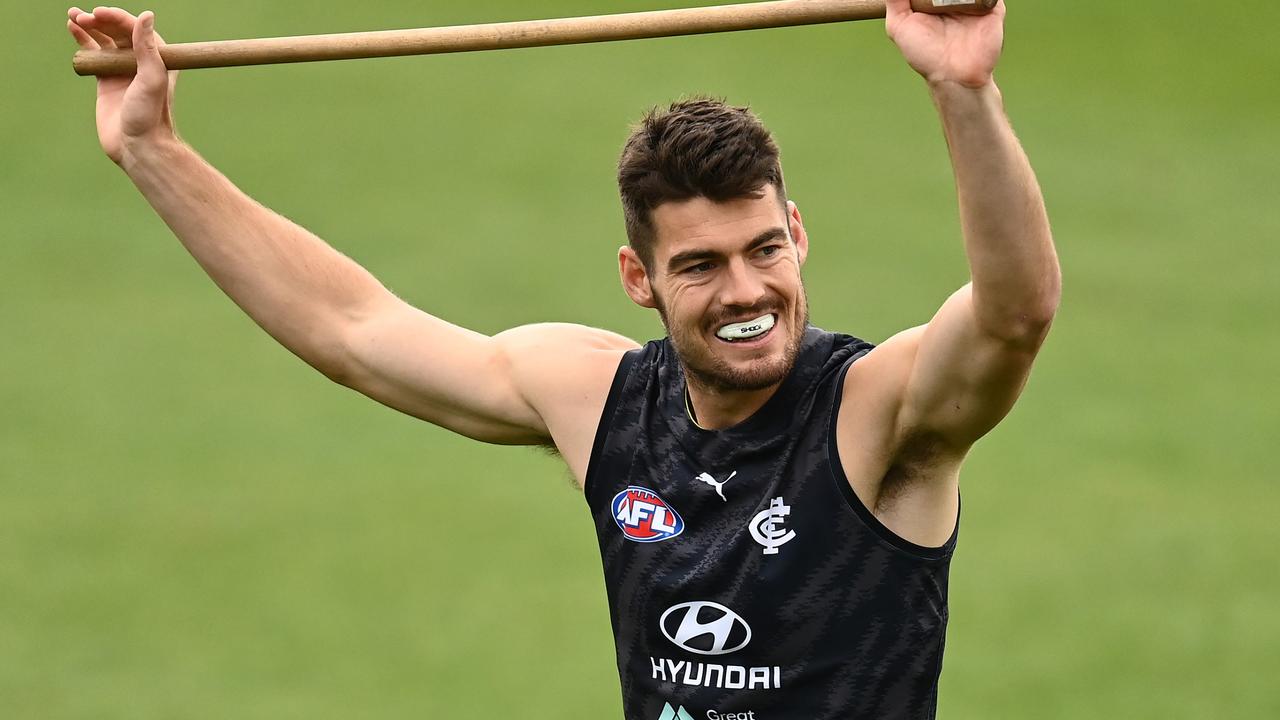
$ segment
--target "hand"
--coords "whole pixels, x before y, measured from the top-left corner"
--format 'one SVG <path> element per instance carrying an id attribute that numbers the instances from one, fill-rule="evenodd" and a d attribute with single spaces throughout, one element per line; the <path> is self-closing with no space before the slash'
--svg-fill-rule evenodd
<path id="1" fill-rule="evenodd" d="M 935 15 L 913 12 L 910 7 L 910 0 L 886 0 L 886 29 L 889 36 L 901 50 L 907 62 L 931 84 L 954 82 L 970 88 L 979 88 L 989 83 L 1002 49 L 1005 6 L 1002 0 L 986 15 Z"/>
<path id="2" fill-rule="evenodd" d="M 159 53 L 163 40 L 154 31 L 154 14 L 148 11 L 137 17 L 117 7 L 96 7 L 91 14 L 73 6 L 68 12 L 68 29 L 82 49 L 134 48 L 138 69 L 136 75 L 103 77 L 98 78 L 96 114 L 97 129 L 102 150 L 117 164 L 124 165 L 134 150 L 144 143 L 176 138 L 171 109 L 177 72 L 168 72 Z"/>

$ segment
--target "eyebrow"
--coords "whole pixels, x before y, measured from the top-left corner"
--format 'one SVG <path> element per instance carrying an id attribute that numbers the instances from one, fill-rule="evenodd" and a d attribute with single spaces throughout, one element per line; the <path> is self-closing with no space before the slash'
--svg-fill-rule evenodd
<path id="1" fill-rule="evenodd" d="M 667 265 L 668 272 L 672 271 L 679 267 L 695 261 L 702 261 L 720 258 L 722 253 L 708 249 L 692 249 L 675 254 L 669 259 Z M 778 239 L 787 237 L 786 229 L 781 227 L 773 227 L 758 234 L 747 243 L 745 250 L 749 252 L 764 244 Z"/>

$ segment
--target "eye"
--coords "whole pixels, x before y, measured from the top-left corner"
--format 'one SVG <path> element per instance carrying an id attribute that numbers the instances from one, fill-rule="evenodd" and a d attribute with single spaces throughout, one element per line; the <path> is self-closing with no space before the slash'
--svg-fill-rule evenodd
<path id="1" fill-rule="evenodd" d="M 768 258 L 776 256 L 781 251 L 781 247 L 777 245 L 768 245 L 759 249 L 759 254 L 763 257 Z"/>
<path id="2" fill-rule="evenodd" d="M 704 274 L 714 268 L 714 264 L 708 261 L 696 264 L 685 268 L 684 273 L 697 275 L 698 274 Z"/>

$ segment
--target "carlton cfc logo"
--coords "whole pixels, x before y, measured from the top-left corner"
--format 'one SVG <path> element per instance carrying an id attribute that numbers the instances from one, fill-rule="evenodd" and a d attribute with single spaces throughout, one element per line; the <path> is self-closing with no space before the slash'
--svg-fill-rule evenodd
<path id="1" fill-rule="evenodd" d="M 643 487 L 631 486 L 615 496 L 612 502 L 612 512 L 615 520 L 625 536 L 634 542 L 649 543 L 671 539 L 681 534 L 684 529 L 684 522 L 677 512 L 656 493 Z"/>

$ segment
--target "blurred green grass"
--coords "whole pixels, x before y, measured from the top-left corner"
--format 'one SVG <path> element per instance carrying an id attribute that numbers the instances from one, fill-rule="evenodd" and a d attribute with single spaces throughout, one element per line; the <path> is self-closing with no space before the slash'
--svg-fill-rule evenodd
<path id="1" fill-rule="evenodd" d="M 618 690 L 596 548 L 586 511 L 557 462 L 534 451 L 480 446 L 385 410 L 325 382 L 271 342 L 215 290 L 95 146 L 89 81 L 72 76 L 59 5 L 18 7 L 0 78 L 0 322 L 0 718 L 618 717 Z M 1011 10 L 1000 85 L 1047 194 L 1067 278 L 1063 309 L 1028 392 L 1009 420 L 978 447 L 966 469 L 962 543 L 953 568 L 951 628 L 940 705 L 941 718 L 1271 718 L 1280 716 L 1275 440 L 1280 425 L 1277 314 L 1280 47 L 1270 35 L 1280 10 L 1260 0 L 1213 6 L 1176 0 L 1152 8 L 1133 3 L 1017 3 Z M 647 107 L 701 91 L 752 104 L 780 136 L 792 195 L 802 206 L 815 245 L 806 275 L 816 323 L 877 340 L 926 318 L 965 276 L 943 143 L 925 93 L 875 23 L 500 53 L 187 73 L 177 106 L 183 135 L 251 194 L 324 236 L 417 305 L 482 332 L 550 318 L 608 327 L 642 340 L 661 332 L 655 318 L 627 303 L 616 282 L 613 251 L 623 240 L 611 170 L 628 125 Z M 326 3 L 318 7 L 186 0 L 153 5 L 170 41 L 416 26 L 674 7 L 678 2 Z"/>

